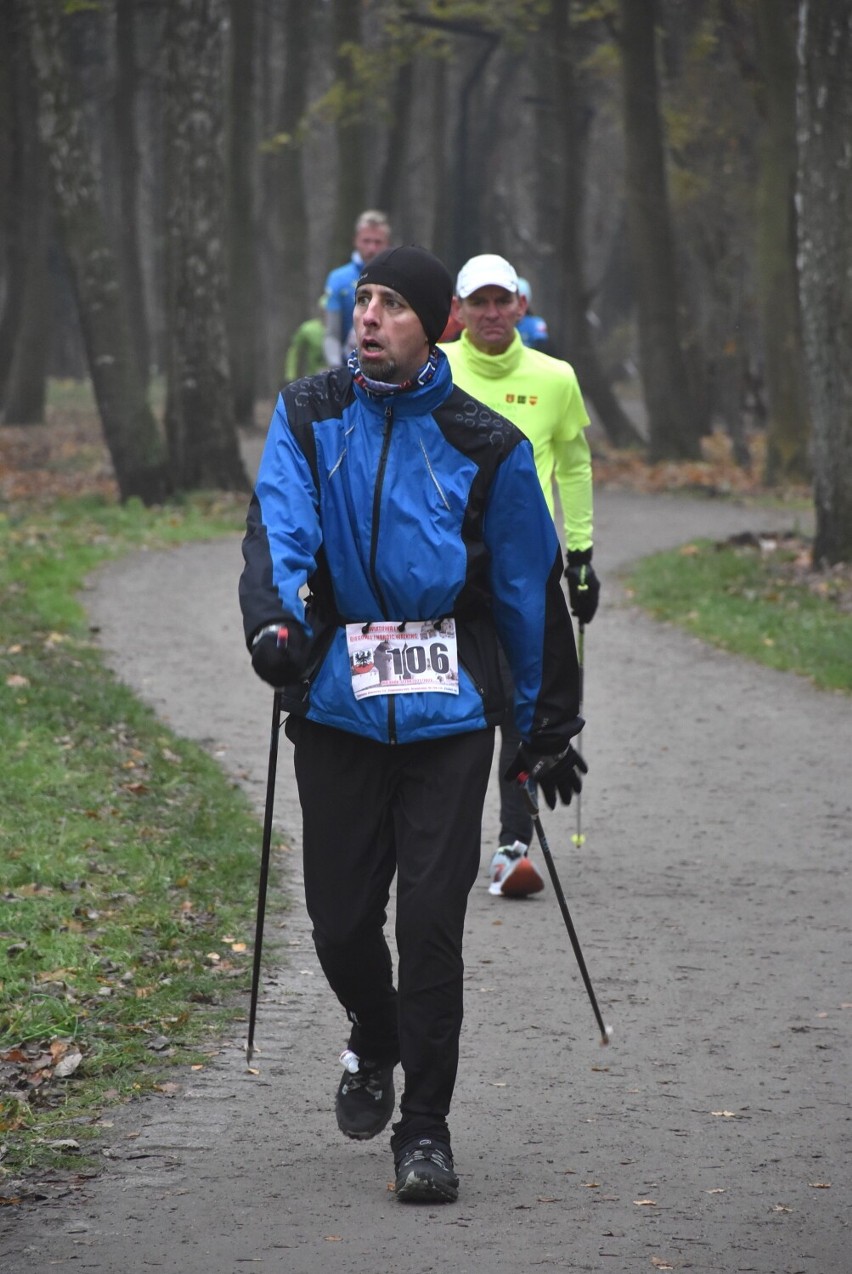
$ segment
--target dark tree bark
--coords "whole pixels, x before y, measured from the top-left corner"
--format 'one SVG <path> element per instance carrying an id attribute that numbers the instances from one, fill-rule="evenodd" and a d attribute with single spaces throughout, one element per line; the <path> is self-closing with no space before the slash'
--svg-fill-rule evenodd
<path id="1" fill-rule="evenodd" d="M 25 22 L 18 0 L 12 0 L 2 14 L 3 82 L 6 93 L 7 152 L 4 190 L 7 201 L 4 218 L 8 259 L 6 282 L 6 302 L 0 322 L 0 402 L 6 422 L 20 424 L 41 423 L 44 419 L 48 351 L 50 339 L 50 292 L 47 259 L 49 235 L 49 216 L 46 168 L 38 139 L 35 96 L 24 41 Z"/>
<path id="2" fill-rule="evenodd" d="M 617 400 L 601 364 L 587 317 L 589 298 L 582 267 L 582 221 L 587 149 L 587 137 L 580 116 L 569 8 L 562 0 L 552 0 L 542 30 L 542 74 L 543 104 L 538 110 L 537 145 L 538 151 L 539 193 L 542 221 L 553 240 L 554 260 L 559 262 L 561 302 L 552 325 L 556 347 L 575 367 L 583 394 L 593 405 L 610 442 L 617 446 L 644 446 L 643 439 Z"/>
<path id="3" fill-rule="evenodd" d="M 178 489 L 244 489 L 248 486 L 240 454 L 232 403 L 225 320 L 226 264 L 224 129 L 226 0 L 170 0 L 166 32 L 166 204 L 168 344 L 166 422 L 172 476 Z"/>
<path id="4" fill-rule="evenodd" d="M 406 62 L 397 69 L 390 104 L 390 120 L 388 142 L 384 161 L 378 182 L 377 206 L 388 214 L 392 226 L 400 223 L 400 202 L 403 196 L 406 150 L 414 98 L 412 87 L 413 65 Z"/>
<path id="5" fill-rule="evenodd" d="M 805 399 L 801 333 L 796 270 L 796 217 L 794 200 L 796 175 L 796 98 L 795 5 L 774 0 L 755 0 L 758 59 L 762 77 L 761 101 L 764 120 L 757 205 L 759 307 L 762 320 L 768 414 L 765 480 L 770 485 L 809 478 L 807 405 Z"/>
<path id="6" fill-rule="evenodd" d="M 451 215 L 450 200 L 446 195 L 450 183 L 449 178 L 447 112 L 448 76 L 446 62 L 438 58 L 432 73 L 428 105 L 430 116 L 429 143 L 429 171 L 434 174 L 433 188 L 429 193 L 431 204 L 431 237 L 428 241 L 436 253 L 451 269 L 460 267 L 464 262 L 452 260 L 451 247 Z"/>
<path id="7" fill-rule="evenodd" d="M 23 236 L 25 257 L 25 278 L 17 321 L 13 355 L 3 396 L 3 418 L 6 423 L 25 424 L 43 423 L 45 417 L 47 370 L 51 331 L 49 316 L 51 312 L 51 292 L 47 261 L 49 244 L 50 224 L 46 177 L 40 155 L 34 154 L 38 169 L 26 183 L 30 190 L 29 194 L 24 191 L 23 203 L 30 209 Z"/>
<path id="8" fill-rule="evenodd" d="M 139 77 L 136 50 L 136 24 L 137 0 L 118 0 L 115 10 L 116 67 L 115 102 L 115 145 L 119 176 L 119 256 L 123 291 L 126 296 L 131 332 L 133 354 L 136 359 L 140 381 L 144 384 L 148 382 L 151 361 L 149 329 L 142 273 L 142 262 L 139 225 L 139 150 L 137 141 L 136 108 Z"/>
<path id="9" fill-rule="evenodd" d="M 18 87 L 15 75 L 16 64 L 20 59 L 20 44 L 23 34 L 16 3 L 0 7 L 0 279 L 3 285 L 0 306 L 0 405 L 14 352 L 14 344 L 22 298 L 24 254 L 20 251 L 21 225 L 18 196 L 22 178 L 22 151 L 17 123 L 17 101 Z"/>
<path id="10" fill-rule="evenodd" d="M 650 460 L 699 458 L 699 435 L 689 393 L 687 370 L 678 338 L 679 316 L 674 246 L 667 187 L 662 124 L 659 107 L 655 44 L 656 0 L 620 0 L 621 28 L 621 52 L 625 138 L 627 216 L 637 302 L 641 371 L 648 418 Z"/>
<path id="11" fill-rule="evenodd" d="M 497 37 L 491 36 L 484 40 L 477 39 L 470 54 L 460 87 L 453 155 L 451 188 L 448 193 L 452 208 L 452 255 L 456 269 L 460 267 L 465 261 L 482 250 L 483 235 L 482 182 L 475 177 L 481 156 L 476 153 L 477 122 L 475 105 L 479 97 L 488 63 L 498 47 Z M 493 121 L 485 117 L 480 120 L 481 128 L 493 128 Z"/>
<path id="12" fill-rule="evenodd" d="M 71 273 L 96 400 L 122 499 L 137 496 L 147 503 L 161 502 L 169 490 L 163 441 L 139 379 L 131 349 L 130 330 L 114 252 L 108 240 L 91 157 L 87 147 L 74 86 L 63 53 L 60 6 L 36 0 L 23 0 L 37 95 L 39 131 L 47 159 L 57 225 Z"/>
<path id="13" fill-rule="evenodd" d="M 343 110 L 335 122 L 335 135 L 337 159 L 337 188 L 331 262 L 337 264 L 347 260 L 352 250 L 353 229 L 356 219 L 365 206 L 367 189 L 364 152 L 361 142 L 360 110 L 356 107 L 352 119 L 354 103 L 348 100 L 352 85 L 352 65 L 347 53 L 347 46 L 358 46 L 361 41 L 360 13 L 361 7 L 357 0 L 332 0 L 332 36 L 334 48 L 335 78 L 344 88 Z"/>
<path id="14" fill-rule="evenodd" d="M 798 195 L 800 203 L 799 238 L 800 283 L 805 352 L 813 431 L 812 441 L 816 530 L 813 552 L 814 564 L 852 561 L 852 299 L 852 159 L 848 142 L 852 134 L 852 0 L 832 0 L 831 4 L 802 0 L 800 7 L 798 121 L 799 161 Z"/>
<path id="15" fill-rule="evenodd" d="M 268 190 L 269 232 L 272 248 L 269 272 L 274 284 L 269 290 L 269 319 L 272 336 L 272 389 L 282 384 L 285 354 L 296 328 L 315 313 L 317 298 L 308 292 L 309 226 L 304 177 L 305 150 L 300 128 L 306 111 L 310 78 L 309 50 L 311 37 L 311 16 L 309 8 L 298 0 L 284 0 L 284 35 L 285 39 L 283 80 L 274 130 L 285 141 L 265 157 Z"/>
<path id="16" fill-rule="evenodd" d="M 237 425 L 252 425 L 256 390 L 257 307 L 258 295 L 256 272 L 256 235 L 254 197 L 254 178 L 256 139 L 256 124 L 254 93 L 255 0 L 230 0 L 231 55 L 229 133 L 229 217 L 228 228 L 229 252 L 228 329 L 234 411 Z"/>

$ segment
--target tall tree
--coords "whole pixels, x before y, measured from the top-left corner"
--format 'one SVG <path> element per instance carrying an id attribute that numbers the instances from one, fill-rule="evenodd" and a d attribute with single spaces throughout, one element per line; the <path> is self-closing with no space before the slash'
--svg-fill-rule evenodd
<path id="1" fill-rule="evenodd" d="M 765 479 L 769 485 L 809 477 L 808 428 L 796 267 L 796 88 L 795 5 L 774 0 L 756 0 L 755 11 L 764 129 L 761 144 L 757 212 L 759 298 L 763 335 L 768 415 Z"/>
<path id="2" fill-rule="evenodd" d="M 643 440 L 616 397 L 601 365 L 588 321 L 589 295 L 583 273 L 582 224 L 588 134 L 578 99 L 575 50 L 569 6 L 561 0 L 551 0 L 541 33 L 541 86 L 544 94 L 538 107 L 538 126 L 535 130 L 541 223 L 552 240 L 553 254 L 551 260 L 559 263 L 561 304 L 553 327 L 557 348 L 565 351 L 577 372 L 584 394 L 595 407 L 608 438 L 615 445 L 641 445 Z"/>
<path id="3" fill-rule="evenodd" d="M 231 57 L 228 126 L 228 183 L 229 205 L 228 228 L 228 329 L 234 412 L 238 425 L 252 425 L 256 386 L 257 306 L 258 295 L 256 269 L 254 190 L 256 127 L 254 91 L 255 0 L 230 0 Z"/>
<path id="4" fill-rule="evenodd" d="M 282 379 L 285 354 L 294 332 L 301 322 L 312 316 L 317 298 L 309 296 L 307 263 L 309 259 L 309 221 L 305 190 L 305 144 L 304 123 L 310 82 L 311 12 L 300 0 L 284 0 L 284 63 L 275 117 L 275 145 L 265 148 L 264 163 L 268 206 L 267 231 L 272 249 L 269 262 L 270 297 L 269 331 L 271 336 L 272 386 L 277 387 Z"/>
<path id="5" fill-rule="evenodd" d="M 6 421 L 21 424 L 38 423 L 44 420 L 48 354 L 50 335 L 50 284 L 47 258 L 50 227 L 46 169 L 37 132 L 35 94 L 26 53 L 24 20 L 19 0 L 13 0 L 3 10 L 2 75 L 6 92 L 4 118 L 7 124 L 7 140 L 4 221 L 8 265 L 6 294 L 0 326 L 0 404 Z"/>
<path id="6" fill-rule="evenodd" d="M 56 221 L 71 273 L 96 400 L 122 499 L 137 496 L 147 503 L 161 502 L 169 489 L 163 440 L 145 396 L 131 348 L 130 328 L 113 248 L 108 239 L 93 164 L 85 136 L 77 92 L 63 52 L 61 5 L 40 0 L 22 0 L 36 89 L 39 131 L 47 159 Z"/>
<path id="7" fill-rule="evenodd" d="M 699 436 L 690 396 L 686 366 L 678 337 L 679 313 L 673 232 L 669 206 L 655 47 L 657 10 L 656 0 L 620 0 L 620 34 L 625 142 L 627 214 L 638 315 L 640 360 L 645 402 L 648 413 L 649 455 L 652 460 L 697 458 L 700 454 Z"/>
<path id="8" fill-rule="evenodd" d="M 241 459 L 233 409 L 226 332 L 226 259 L 224 129 L 227 0 L 170 0 L 166 31 L 166 205 L 168 346 L 166 420 L 172 476 L 178 489 L 212 488 L 243 489 L 248 485 Z"/>
<path id="9" fill-rule="evenodd" d="M 114 112 L 115 146 L 119 176 L 119 258 L 123 289 L 127 297 L 133 352 L 137 362 L 140 379 L 147 385 L 151 363 L 149 329 L 143 280 L 139 220 L 139 148 L 137 138 L 136 114 L 139 73 L 136 50 L 137 0 L 119 0 L 115 7 L 116 76 L 114 92 L 115 108 Z"/>
<path id="10" fill-rule="evenodd" d="M 852 561 L 852 304 L 852 151 L 852 0 L 832 0 L 832 4 L 803 0 L 799 7 L 798 179 L 800 283 L 807 375 L 810 395 L 816 528 L 813 552 L 815 564 Z"/>
<path id="11" fill-rule="evenodd" d="M 414 103 L 412 80 L 413 68 L 411 63 L 404 63 L 396 69 L 392 87 L 389 108 L 389 133 L 385 156 L 378 181 L 377 205 L 388 214 L 391 224 L 399 224 L 399 207 L 404 181 L 406 150 Z"/>
<path id="12" fill-rule="evenodd" d="M 358 215 L 364 209 L 367 189 L 363 149 L 361 139 L 363 103 L 357 74 L 361 41 L 361 6 L 358 0 L 332 0 L 332 31 L 336 88 L 335 119 L 335 135 L 337 162 L 337 187 L 331 261 L 347 260 L 352 250 L 353 226 Z"/>

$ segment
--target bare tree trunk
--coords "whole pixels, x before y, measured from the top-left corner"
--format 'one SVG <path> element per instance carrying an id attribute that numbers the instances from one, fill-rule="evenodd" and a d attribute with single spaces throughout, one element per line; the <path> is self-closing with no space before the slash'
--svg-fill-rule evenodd
<path id="1" fill-rule="evenodd" d="M 169 491 L 163 441 L 145 395 L 131 350 L 129 325 L 114 253 L 108 240 L 91 158 L 86 145 L 79 108 L 62 50 L 60 7 L 37 0 L 23 0 L 37 95 L 39 128 L 48 163 L 58 228 L 70 269 L 96 398 L 122 499 L 137 496 L 147 503 L 160 502 Z"/>
<path id="2" fill-rule="evenodd" d="M 8 237 L 9 272 L 6 277 L 6 303 L 0 328 L 0 395 L 5 421 L 18 424 L 40 423 L 44 420 L 47 362 L 51 330 L 47 317 L 51 313 L 48 270 L 49 214 L 46 169 L 38 138 L 35 95 L 24 43 L 24 22 L 16 0 L 4 10 L 4 80 L 7 89 L 8 157 L 6 230 Z"/>
<path id="3" fill-rule="evenodd" d="M 804 0 L 800 3 L 798 124 L 799 158 L 798 196 L 800 203 L 799 236 L 800 283 L 805 352 L 813 428 L 813 460 L 816 531 L 813 554 L 815 564 L 852 561 L 852 299 L 852 159 L 848 142 L 852 134 L 852 0 L 832 0 L 832 4 Z"/>
<path id="4" fill-rule="evenodd" d="M 224 131 L 226 0 L 171 0 L 167 19 L 166 126 L 167 310 L 169 317 L 166 422 L 172 471 L 177 488 L 245 489 L 248 485 L 240 454 L 232 403 L 225 320 L 226 262 Z"/>
<path id="5" fill-rule="evenodd" d="M 14 354 L 14 347 L 23 294 L 24 269 L 26 254 L 22 244 L 21 192 L 23 176 L 23 148 L 20 135 L 19 77 L 16 73 L 23 34 L 16 0 L 14 4 L 0 5 L 0 278 L 3 282 L 0 297 L 0 404 L 4 396 L 4 389 Z"/>
<path id="6" fill-rule="evenodd" d="M 136 113 L 138 74 L 136 51 L 136 20 L 137 0 L 119 0 L 115 9 L 115 27 L 117 70 L 115 93 L 115 135 L 117 160 L 119 172 L 120 236 L 119 246 L 122 286 L 126 296 L 132 339 L 132 350 L 137 363 L 140 382 L 147 384 L 150 373 L 150 339 L 142 272 L 139 226 L 139 154 L 137 142 Z"/>
<path id="7" fill-rule="evenodd" d="M 361 144 L 361 126 L 359 121 L 351 121 L 351 107 L 345 106 L 335 123 L 337 158 L 337 190 L 333 238 L 330 261 L 347 261 L 352 249 L 353 228 L 356 218 L 364 208 L 366 195 L 365 158 Z M 360 12 L 361 7 L 357 0 L 332 0 L 333 40 L 336 78 L 345 88 L 351 85 L 352 65 L 347 53 L 347 46 L 358 46 L 361 41 Z"/>
<path id="8" fill-rule="evenodd" d="M 406 152 L 414 95 L 412 90 L 413 64 L 409 62 L 402 65 L 397 69 L 390 103 L 391 119 L 385 159 L 379 178 L 377 201 L 378 207 L 386 212 L 392 225 L 399 224 L 400 201 L 403 194 Z"/>
<path id="9" fill-rule="evenodd" d="M 656 0 L 620 0 L 621 24 L 621 54 L 624 103 L 627 215 L 638 312 L 641 371 L 648 418 L 651 460 L 699 458 L 699 435 L 689 393 L 687 370 L 678 338 L 679 322 L 674 244 L 668 198 L 662 126 L 659 108 L 655 46 Z"/>
<path id="10" fill-rule="evenodd" d="M 231 51 L 228 191 L 229 197 L 228 244 L 228 329 L 234 412 L 238 425 L 251 425 L 253 421 L 256 381 L 257 310 L 258 292 L 256 274 L 256 236 L 253 187 L 256 139 L 254 85 L 254 41 L 256 6 L 255 0 L 230 0 Z"/>
<path id="11" fill-rule="evenodd" d="M 51 333 L 50 323 L 46 321 L 51 312 L 51 296 L 47 260 L 50 222 L 45 175 L 39 155 L 38 170 L 26 184 L 31 188 L 26 200 L 29 211 L 25 234 L 25 277 L 14 345 L 14 352 L 3 397 L 3 418 L 8 423 L 24 424 L 43 423 L 45 416 L 47 366 Z"/>
<path id="12" fill-rule="evenodd" d="M 430 111 L 429 160 L 429 169 L 434 175 L 433 189 L 427 193 L 431 203 L 431 238 L 428 246 L 453 269 L 459 269 L 464 262 L 452 259 L 451 241 L 452 229 L 450 199 L 447 194 L 449 183 L 447 110 L 448 77 L 446 61 L 438 59 L 433 70 L 428 105 Z"/>
<path id="13" fill-rule="evenodd" d="M 299 0 L 287 0 L 285 12 L 285 63 L 278 131 L 290 139 L 275 155 L 273 163 L 277 241 L 280 245 L 280 283 L 275 301 L 276 359 L 276 385 L 281 383 L 285 354 L 297 326 L 315 314 L 317 297 L 308 294 L 309 229 L 304 184 L 305 144 L 299 128 L 307 107 L 310 65 L 307 54 L 310 45 L 311 17 L 308 7 Z"/>
<path id="14" fill-rule="evenodd" d="M 794 204 L 796 172 L 796 67 L 793 6 L 773 0 L 755 0 L 758 60 L 762 71 L 764 125 L 757 206 L 759 308 L 762 320 L 766 384 L 769 410 L 765 480 L 770 485 L 809 477 L 807 404 L 805 400 L 801 334 L 796 271 L 796 217 Z"/>
<path id="15" fill-rule="evenodd" d="M 617 399 L 601 365 L 587 317 L 589 298 L 583 274 L 581 239 L 587 148 L 587 137 L 579 118 L 576 77 L 569 7 L 560 0 L 552 0 L 542 31 L 544 106 L 537 111 L 539 125 L 535 133 L 538 148 L 539 196 L 543 224 L 552 229 L 556 259 L 560 264 L 560 301 L 555 327 L 556 344 L 574 366 L 584 395 L 593 405 L 609 440 L 616 446 L 644 446 L 643 440 Z"/>

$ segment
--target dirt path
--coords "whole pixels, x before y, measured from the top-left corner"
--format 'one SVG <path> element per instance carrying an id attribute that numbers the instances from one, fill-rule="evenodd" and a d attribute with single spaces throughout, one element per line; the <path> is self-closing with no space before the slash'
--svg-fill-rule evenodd
<path id="1" fill-rule="evenodd" d="M 605 582 L 604 604 L 587 634 L 585 751 L 592 767 L 582 801 L 586 847 L 579 858 L 570 845 L 574 810 L 548 815 L 546 825 L 597 993 L 616 1034 L 603 1051 L 551 890 L 523 903 L 492 899 L 483 880 L 472 893 L 466 929 L 466 1017 L 452 1127 L 462 1193 L 456 1207 L 403 1208 L 386 1189 L 392 1169 L 386 1138 L 354 1145 L 340 1137 L 331 1111 L 344 1025 L 316 964 L 301 901 L 298 853 L 287 871 L 293 909 L 267 918 L 287 961 L 265 984 L 258 1029 L 260 1076 L 249 1075 L 236 1038 L 174 1098 L 145 1101 L 117 1112 L 105 1138 L 106 1172 L 83 1190 L 1 1219 L 0 1266 L 10 1274 L 38 1269 L 225 1274 L 254 1269 L 272 1274 L 515 1274 L 544 1269 L 630 1274 L 664 1268 L 769 1274 L 836 1274 L 848 1268 L 852 998 L 849 874 L 852 704 L 717 652 L 632 610 L 615 576 L 626 559 L 691 538 L 766 527 L 767 515 L 723 504 L 602 492 L 597 499 L 596 563 Z M 241 639 L 235 591 L 241 557 L 237 540 L 129 558 L 99 575 L 86 599 L 109 660 L 173 728 L 207 746 L 262 807 L 271 696 L 251 673 Z M 280 765 L 279 827 L 298 846 L 299 816 L 286 746 Z M 487 805 L 483 868 L 495 839 L 495 799 Z M 202 673 L 197 658 L 200 631 L 210 651 Z"/>

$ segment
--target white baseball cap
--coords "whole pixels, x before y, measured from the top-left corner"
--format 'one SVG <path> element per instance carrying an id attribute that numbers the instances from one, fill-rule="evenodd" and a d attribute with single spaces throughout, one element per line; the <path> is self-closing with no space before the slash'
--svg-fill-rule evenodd
<path id="1" fill-rule="evenodd" d="M 480 288 L 486 286 L 497 286 L 516 294 L 519 289 L 518 277 L 515 270 L 507 260 L 497 254 L 483 254 L 470 258 L 459 272 L 456 285 L 456 294 L 460 299 L 464 299 Z"/>

